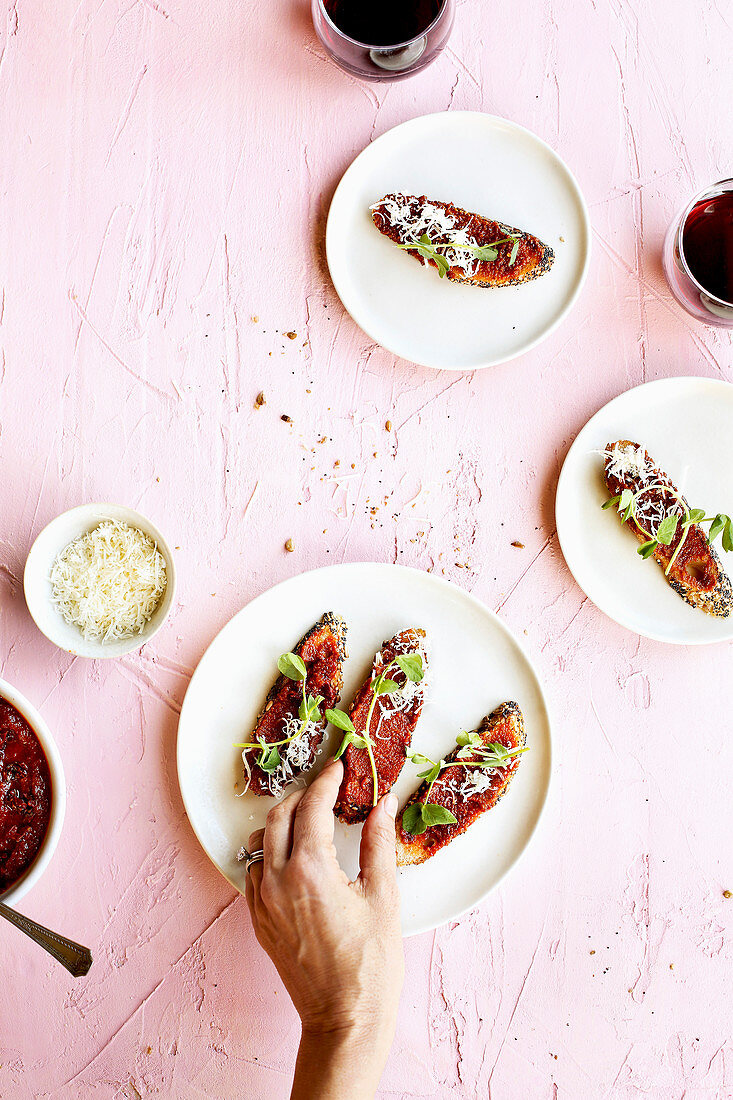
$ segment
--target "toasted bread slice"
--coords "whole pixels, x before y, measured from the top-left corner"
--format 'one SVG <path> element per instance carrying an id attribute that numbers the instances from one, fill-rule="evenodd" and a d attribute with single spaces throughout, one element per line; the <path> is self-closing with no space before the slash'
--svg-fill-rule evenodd
<path id="1" fill-rule="evenodd" d="M 343 684 L 343 666 L 347 656 L 346 647 L 347 626 L 344 620 L 334 612 L 327 612 L 303 637 L 293 651 L 304 660 L 307 670 L 306 693 L 313 696 L 322 696 L 323 700 L 319 707 L 320 721 L 309 723 L 302 735 L 280 749 L 281 763 L 274 772 L 265 772 L 256 764 L 257 750 L 244 750 L 243 755 L 249 790 L 258 795 L 277 796 L 282 793 L 283 788 L 312 766 L 325 733 L 325 710 L 337 706 Z M 297 732 L 303 689 L 302 681 L 294 681 L 280 674 L 271 688 L 249 741 L 263 741 L 271 743 Z"/>
<path id="2" fill-rule="evenodd" d="M 392 193 L 387 195 L 371 208 L 372 219 L 377 229 L 397 244 L 404 245 L 428 235 L 433 246 L 468 245 L 478 247 L 490 245 L 499 241 L 505 242 L 497 245 L 497 257 L 493 260 L 481 260 L 469 251 L 450 247 L 438 249 L 448 263 L 447 278 L 453 281 L 487 288 L 519 285 L 538 278 L 550 270 L 554 261 L 554 251 L 537 238 L 521 230 L 465 210 L 452 204 L 417 196 Z M 439 268 L 435 260 L 423 258 L 417 249 L 406 249 L 418 262 Z M 512 263 L 513 241 L 506 242 L 506 237 L 517 238 L 517 249 Z"/>
<path id="3" fill-rule="evenodd" d="M 429 802 L 447 808 L 457 819 L 456 823 L 433 825 L 420 835 L 410 835 L 403 827 L 403 816 L 407 807 L 419 801 L 424 801 L 428 788 L 427 782 L 422 783 L 399 814 L 396 825 L 397 862 L 400 867 L 423 863 L 464 832 L 481 815 L 495 806 L 505 793 L 519 766 L 521 757 L 515 757 L 506 766 L 488 770 L 471 767 L 471 759 L 461 760 L 461 765 L 447 768 L 440 773 L 431 790 Z M 482 720 L 476 731 L 481 737 L 481 744 L 499 743 L 508 748 L 516 749 L 525 745 L 526 737 L 522 712 L 516 702 L 508 701 L 499 706 Z M 460 750 L 457 748 L 444 759 L 448 762 L 455 761 Z"/>
<path id="4" fill-rule="evenodd" d="M 652 556 L 662 569 L 669 586 L 692 606 L 718 617 L 728 617 L 733 609 L 733 586 L 703 528 L 697 524 L 690 525 L 681 548 L 668 574 L 667 568 L 683 537 L 682 524 L 678 524 L 677 531 L 670 545 L 659 544 Z M 637 500 L 637 518 L 643 532 L 632 517 L 624 522 L 642 544 L 656 534 L 658 523 L 669 513 L 683 514 L 676 487 L 668 475 L 656 466 L 646 450 L 638 443 L 628 440 L 617 440 L 605 449 L 605 483 L 612 497 L 618 496 L 625 488 L 637 493 L 646 486 L 655 486 Z"/>
<path id="5" fill-rule="evenodd" d="M 371 718 L 369 732 L 372 742 L 377 774 L 378 798 L 387 792 L 396 781 L 405 763 L 408 749 L 423 706 L 425 678 L 417 683 L 410 682 L 400 669 L 391 671 L 388 677 L 401 686 L 398 693 L 378 695 Z M 365 820 L 374 803 L 374 784 L 368 750 L 349 744 L 343 756 L 344 774 L 335 809 L 336 815 L 343 821 L 350 824 Z M 400 655 L 419 652 L 426 672 L 428 663 L 425 645 L 425 631 L 411 627 L 399 633 L 385 643 L 375 657 L 372 670 L 356 694 L 349 713 L 357 734 L 364 735 L 373 696 L 372 681 Z"/>

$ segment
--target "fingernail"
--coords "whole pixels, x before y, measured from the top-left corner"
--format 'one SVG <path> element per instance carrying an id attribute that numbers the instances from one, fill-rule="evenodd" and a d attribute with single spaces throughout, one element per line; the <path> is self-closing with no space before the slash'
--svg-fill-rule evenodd
<path id="1" fill-rule="evenodd" d="M 395 819 L 398 806 L 398 799 L 394 793 L 390 792 L 385 798 L 384 803 L 384 807 L 386 812 L 391 818 Z"/>

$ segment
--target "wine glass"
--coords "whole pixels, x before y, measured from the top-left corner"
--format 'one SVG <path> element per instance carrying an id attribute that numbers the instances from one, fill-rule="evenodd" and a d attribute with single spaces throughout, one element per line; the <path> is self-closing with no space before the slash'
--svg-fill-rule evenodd
<path id="1" fill-rule="evenodd" d="M 455 14 L 455 0 L 392 0 L 391 16 L 386 5 L 370 4 L 368 0 L 353 0 L 353 8 L 359 9 L 358 26 L 363 28 L 362 37 L 371 38 L 371 42 L 352 37 L 337 23 L 345 8 L 348 19 L 349 5 L 342 0 L 312 0 L 312 12 L 315 31 L 330 57 L 344 70 L 360 78 L 375 81 L 389 81 L 401 79 L 421 70 L 434 61 L 447 44 Z M 414 32 L 407 40 L 390 41 L 390 29 L 411 25 Z M 396 30 L 399 40 L 403 36 Z"/>
<path id="2" fill-rule="evenodd" d="M 726 179 L 702 190 L 678 214 L 667 232 L 663 250 L 663 265 L 670 288 L 677 302 L 695 318 L 715 326 L 733 327 L 733 179 Z"/>

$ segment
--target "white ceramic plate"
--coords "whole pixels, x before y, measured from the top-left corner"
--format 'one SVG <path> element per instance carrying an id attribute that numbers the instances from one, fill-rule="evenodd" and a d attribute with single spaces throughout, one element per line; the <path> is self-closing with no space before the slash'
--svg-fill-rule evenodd
<path id="1" fill-rule="evenodd" d="M 590 244 L 590 226 L 586 205 L 573 175 L 557 154 L 536 135 L 516 124 L 494 116 L 471 112 L 445 112 L 416 118 L 385 133 L 362 152 L 345 173 L 331 202 L 326 235 L 328 265 L 336 290 L 355 322 L 375 341 L 401 357 L 429 367 L 451 370 L 471 370 L 501 363 L 523 354 L 543 339 L 560 323 L 575 301 L 586 275 Z M 510 288 L 482 289 L 441 280 L 434 269 L 423 268 L 374 228 L 368 208 L 389 192 L 423 194 L 518 227 L 539 237 L 555 250 L 555 263 L 548 274 L 526 285 Z"/>
<path id="2" fill-rule="evenodd" d="M 536 674 L 519 644 L 491 611 L 463 591 L 427 573 L 383 564 L 347 564 L 305 573 L 271 589 L 244 608 L 221 631 L 200 662 L 185 697 L 178 731 L 178 774 L 185 807 L 197 837 L 212 861 L 238 890 L 244 891 L 245 871 L 235 854 L 254 828 L 261 827 L 274 800 L 249 794 L 236 798 L 235 783 L 242 783 L 242 759 L 232 745 L 249 733 L 276 674 L 276 658 L 291 647 L 325 611 L 336 610 L 348 620 L 348 652 L 342 701 L 347 703 L 368 672 L 373 655 L 383 641 L 405 626 L 421 626 L 427 631 L 430 650 L 429 690 L 413 743 L 434 758 L 450 750 L 461 727 L 473 728 L 487 712 L 506 699 L 517 699 L 524 713 L 530 752 L 526 753 L 504 800 L 425 865 L 399 871 L 404 934 L 409 935 L 435 927 L 477 904 L 517 860 L 537 824 L 548 790 L 551 759 L 550 730 L 546 705 Z M 342 867 L 355 877 L 361 827 L 336 823 L 335 841 Z M 395 789 L 402 804 L 419 783 L 415 776 L 420 769 L 408 762 Z M 334 732 L 316 766 L 320 767 L 337 744 Z"/>
<path id="3" fill-rule="evenodd" d="M 691 607 L 669 587 L 658 565 L 637 555 L 638 542 L 612 511 L 600 508 L 608 496 L 603 480 L 603 458 L 597 452 L 616 439 L 627 438 L 644 445 L 656 463 L 666 471 L 693 507 L 705 508 L 710 515 L 722 512 L 733 515 L 730 447 L 733 436 L 733 386 L 723 381 L 683 377 L 650 382 L 620 395 L 595 414 L 575 439 L 565 459 L 557 489 L 556 514 L 558 537 L 567 563 L 578 584 L 599 609 L 620 624 L 637 633 L 661 641 L 680 644 L 704 644 L 733 638 L 733 616 L 722 620 Z M 721 551 L 719 540 L 715 545 L 729 574 L 733 568 L 732 558 Z"/>

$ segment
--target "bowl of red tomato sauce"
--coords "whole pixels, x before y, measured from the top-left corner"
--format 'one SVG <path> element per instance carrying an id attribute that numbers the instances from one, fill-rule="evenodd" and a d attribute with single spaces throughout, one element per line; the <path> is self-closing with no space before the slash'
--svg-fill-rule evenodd
<path id="1" fill-rule="evenodd" d="M 60 834 L 64 816 L 66 795 L 63 767 L 57 747 L 46 724 L 36 709 L 18 690 L 0 678 L 0 901 L 11 905 L 19 900 L 38 880 L 51 859 Z"/>

